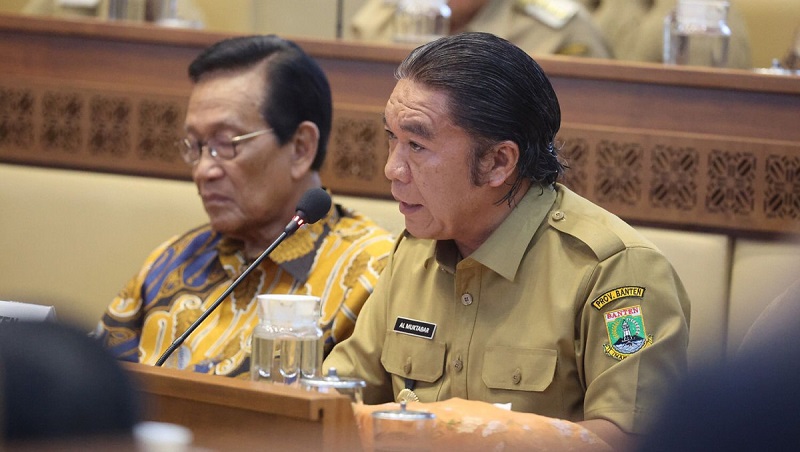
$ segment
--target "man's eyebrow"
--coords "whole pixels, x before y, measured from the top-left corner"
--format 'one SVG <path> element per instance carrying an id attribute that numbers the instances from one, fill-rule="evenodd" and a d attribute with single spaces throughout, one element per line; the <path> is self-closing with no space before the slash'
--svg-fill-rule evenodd
<path id="1" fill-rule="evenodd" d="M 430 140 L 434 138 L 434 133 L 428 128 L 418 122 L 412 121 L 413 122 L 402 123 L 400 126 L 401 129 L 405 131 L 422 137 L 426 139 Z M 383 117 L 383 123 L 385 127 L 387 127 L 387 123 L 385 115 Z"/>

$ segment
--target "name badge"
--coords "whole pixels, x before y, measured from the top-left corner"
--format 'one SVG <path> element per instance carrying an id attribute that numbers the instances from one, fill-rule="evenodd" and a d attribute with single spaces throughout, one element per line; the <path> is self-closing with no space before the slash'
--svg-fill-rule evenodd
<path id="1" fill-rule="evenodd" d="M 436 329 L 436 324 L 402 317 L 398 317 L 396 320 L 393 331 L 397 332 L 423 338 L 432 339 Z"/>

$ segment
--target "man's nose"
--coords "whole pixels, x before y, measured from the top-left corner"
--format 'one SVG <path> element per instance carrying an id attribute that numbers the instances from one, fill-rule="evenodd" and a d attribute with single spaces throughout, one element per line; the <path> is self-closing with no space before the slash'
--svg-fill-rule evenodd
<path id="1" fill-rule="evenodd" d="M 403 157 L 403 151 L 396 146 L 395 149 L 391 150 L 388 155 L 384 170 L 385 176 L 391 181 L 396 181 L 408 183 L 410 174 L 407 163 Z"/>
<path id="2" fill-rule="evenodd" d="M 192 174 L 195 181 L 202 179 L 211 179 L 217 177 L 223 173 L 219 160 L 211 156 L 210 152 L 205 151 L 203 148 L 200 153 L 199 158 L 192 167 Z"/>

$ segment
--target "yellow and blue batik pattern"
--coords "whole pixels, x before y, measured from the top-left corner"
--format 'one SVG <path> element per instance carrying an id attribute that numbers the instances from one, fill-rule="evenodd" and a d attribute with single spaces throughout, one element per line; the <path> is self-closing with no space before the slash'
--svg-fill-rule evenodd
<path id="1" fill-rule="evenodd" d="M 200 325 L 164 365 L 206 373 L 246 377 L 249 370 L 250 336 L 257 322 L 256 295 L 267 293 L 291 293 L 316 295 L 322 299 L 320 326 L 324 331 L 325 352 L 350 335 L 362 306 L 372 290 L 393 246 L 392 236 L 370 220 L 336 205 L 323 220 L 303 227 L 277 247 Z M 224 237 L 205 225 L 164 243 L 150 254 L 140 272 L 132 278 L 108 307 L 95 334 L 114 355 L 123 360 L 153 365 L 174 340 L 184 332 L 227 288 L 248 266 L 241 242 Z"/>

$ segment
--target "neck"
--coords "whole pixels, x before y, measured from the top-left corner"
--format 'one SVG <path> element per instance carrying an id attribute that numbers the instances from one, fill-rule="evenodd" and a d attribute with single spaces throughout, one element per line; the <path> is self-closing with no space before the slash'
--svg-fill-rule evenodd
<path id="1" fill-rule="evenodd" d="M 295 208 L 303 195 L 308 189 L 321 187 L 321 180 L 318 172 L 314 171 L 309 173 L 305 178 L 297 182 L 293 189 L 293 195 L 287 202 L 283 209 L 284 214 L 282 215 L 285 219 L 264 226 L 250 237 L 243 240 L 244 244 L 244 254 L 246 259 L 253 260 L 262 254 L 266 248 L 270 246 L 283 232 L 285 227 L 296 212 Z"/>
<path id="2" fill-rule="evenodd" d="M 522 199 L 530 188 L 530 182 L 523 184 L 514 196 L 510 204 L 505 201 L 500 204 L 492 206 L 488 213 L 485 217 L 487 220 L 480 233 L 470 240 L 454 240 L 456 246 L 460 254 L 461 258 L 468 257 L 480 247 L 495 231 L 512 212 L 521 199 Z"/>

